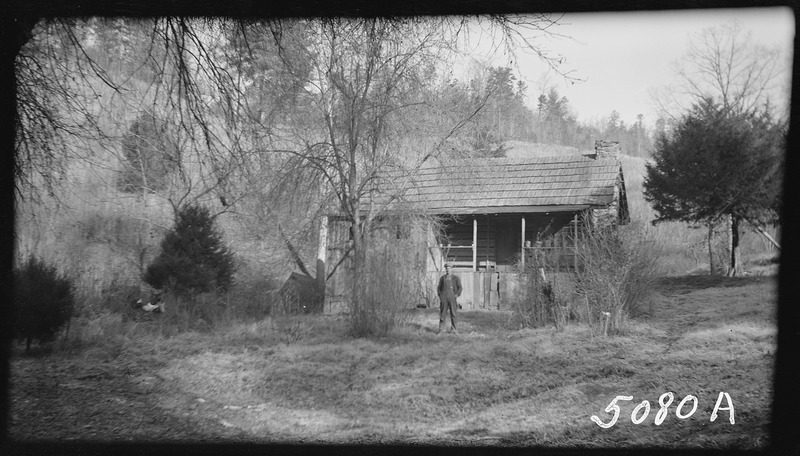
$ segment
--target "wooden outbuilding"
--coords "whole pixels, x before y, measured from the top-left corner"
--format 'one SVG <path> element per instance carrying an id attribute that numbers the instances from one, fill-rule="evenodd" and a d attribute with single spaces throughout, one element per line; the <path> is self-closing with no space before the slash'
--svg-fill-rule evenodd
<path id="1" fill-rule="evenodd" d="M 586 226 L 614 226 L 628 223 L 629 215 L 618 142 L 597 141 L 593 154 L 521 158 L 488 158 L 466 159 L 424 166 L 406 179 L 402 203 L 403 209 L 436 216 L 443 222 L 443 235 L 423 237 L 425 256 L 424 267 L 430 277 L 429 284 L 435 284 L 445 262 L 451 263 L 455 273 L 461 277 L 464 288 L 460 302 L 466 308 L 504 308 L 504 299 L 513 293 L 519 272 L 528 264 L 547 263 L 548 267 L 568 271 L 578 266 L 575 248 Z M 327 252 L 326 264 L 336 259 L 335 251 L 342 240 L 342 227 L 336 228 L 335 217 L 326 226 Z M 334 280 L 326 288 L 326 303 L 330 304 L 341 299 Z"/>

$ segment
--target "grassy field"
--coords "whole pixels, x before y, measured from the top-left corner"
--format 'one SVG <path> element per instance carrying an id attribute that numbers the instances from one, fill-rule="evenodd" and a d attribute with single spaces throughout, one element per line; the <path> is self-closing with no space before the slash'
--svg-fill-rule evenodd
<path id="1" fill-rule="evenodd" d="M 463 311 L 459 334 L 436 334 L 438 314 L 432 309 L 417 310 L 411 324 L 382 339 L 353 339 L 346 336 L 344 319 L 334 316 L 297 316 L 234 324 L 230 328 L 163 336 L 158 320 L 114 321 L 115 329 L 103 342 L 81 346 L 56 346 L 49 356 L 11 358 L 10 437 L 19 442 L 50 440 L 167 442 L 348 443 L 577 447 L 764 448 L 768 443 L 776 330 L 776 286 L 775 277 L 731 277 L 687 276 L 660 279 L 651 316 L 630 322 L 626 335 L 605 339 L 597 328 L 574 324 L 559 332 L 552 327 L 520 330 L 509 328 L 510 314 L 497 311 Z M 595 414 L 607 423 L 612 416 L 603 410 L 618 395 L 633 396 L 633 401 L 621 402 L 620 420 L 608 430 L 600 427 L 589 418 Z M 697 411 L 688 419 L 676 419 L 676 406 L 687 394 L 698 397 Z M 720 391 L 731 395 L 736 423 L 731 425 L 725 400 L 716 422 L 709 419 Z M 660 395 L 673 391 L 675 398 L 662 425 L 654 425 Z M 642 400 L 648 400 L 652 410 L 642 424 L 632 424 L 631 412 Z"/>

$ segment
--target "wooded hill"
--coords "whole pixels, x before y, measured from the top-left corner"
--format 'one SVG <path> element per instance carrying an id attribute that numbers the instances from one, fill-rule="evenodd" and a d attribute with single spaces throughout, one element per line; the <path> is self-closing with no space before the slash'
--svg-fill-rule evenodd
<path id="1" fill-rule="evenodd" d="M 568 100 L 551 87 L 538 97 L 537 107 L 525 105 L 529 89 L 509 68 L 475 65 L 463 81 L 445 71 L 459 36 L 458 20 L 291 20 L 252 22 L 171 18 L 148 20 L 98 19 L 37 23 L 19 58 L 21 133 L 18 161 L 17 257 L 41 256 L 71 274 L 83 296 L 99 300 L 116 290 L 140 288 L 142 270 L 155 258 L 163 233 L 172 226 L 176 209 L 193 202 L 210 208 L 239 262 L 237 286 L 274 290 L 301 263 L 309 263 L 315 256 L 318 213 L 334 208 L 349 213 L 373 174 L 390 163 L 411 167 L 430 159 L 527 154 L 561 154 L 590 149 L 595 139 L 619 140 L 627 157 L 623 161 L 632 217 L 643 225 L 651 219 L 648 207 L 639 199 L 644 159 L 652 146 L 652 135 L 641 116 L 635 125 L 625 125 L 610 105 L 608 119 L 596 125 L 580 125 Z M 664 228 L 677 258 L 693 232 Z M 554 19 L 542 14 L 528 20 L 546 22 Z M 543 65 L 555 65 L 544 55 Z"/>

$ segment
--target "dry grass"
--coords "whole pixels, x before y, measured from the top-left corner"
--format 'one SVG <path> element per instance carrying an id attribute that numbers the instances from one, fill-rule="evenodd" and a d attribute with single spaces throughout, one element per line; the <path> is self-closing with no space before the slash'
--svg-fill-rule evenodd
<path id="1" fill-rule="evenodd" d="M 510 313 L 495 311 L 462 311 L 459 335 L 435 334 L 439 317 L 434 310 L 411 310 L 410 323 L 387 337 L 372 339 L 348 338 L 346 319 L 335 316 L 288 316 L 248 323 L 235 323 L 209 331 L 157 336 L 157 322 L 112 322 L 118 335 L 116 345 L 103 350 L 56 353 L 51 363 L 81 372 L 99 364 L 137 366 L 146 373 L 130 376 L 131 388 L 146 388 L 153 411 L 202 428 L 205 435 L 225 441 L 356 443 L 422 443 L 452 445 L 507 445 L 571 447 L 623 447 L 760 448 L 766 446 L 775 346 L 775 280 L 761 277 L 734 279 L 698 276 L 660 280 L 653 317 L 633 323 L 625 336 L 604 339 L 585 325 L 572 324 L 562 331 L 548 328 L 509 330 Z M 10 434 L 14 439 L 30 439 L 39 423 L 24 421 L 32 413 L 13 401 Z M 635 401 L 622 404 L 622 414 L 616 426 L 603 430 L 589 419 L 593 414 L 609 420 L 603 410 L 616 395 L 632 395 Z M 724 410 L 713 424 L 708 419 L 720 390 L 729 393 L 734 401 L 736 425 L 729 424 Z M 677 402 L 689 393 L 699 398 L 698 411 L 688 420 L 678 420 L 674 413 Z M 659 396 L 671 390 L 677 398 L 662 426 L 653 425 Z M 18 376 L 32 360 L 18 358 L 12 362 L 12 392 L 35 380 Z M 648 419 L 638 426 L 630 422 L 632 407 L 646 399 L 653 406 Z M 73 406 L 67 394 L 46 412 L 56 416 Z M 78 424 L 64 431 L 87 436 Z"/>

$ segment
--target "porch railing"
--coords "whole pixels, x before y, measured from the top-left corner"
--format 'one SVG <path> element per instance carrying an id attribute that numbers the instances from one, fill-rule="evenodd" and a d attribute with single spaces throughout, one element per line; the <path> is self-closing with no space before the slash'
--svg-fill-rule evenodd
<path id="1" fill-rule="evenodd" d="M 527 246 L 523 249 L 525 256 L 525 263 L 535 268 L 544 267 L 548 269 L 561 270 L 574 270 L 578 265 L 579 256 L 576 253 L 576 248 L 573 246 L 551 246 L 547 247 L 543 246 Z"/>
<path id="2" fill-rule="evenodd" d="M 476 258 L 473 254 L 474 250 L 474 245 L 461 245 L 441 244 L 437 247 L 431 247 L 431 249 L 438 249 L 441 253 L 443 261 L 448 263 L 457 268 L 470 268 L 473 270 L 477 270 Z M 462 251 L 469 251 L 470 256 L 472 256 L 474 260 L 468 261 L 449 260 L 451 257 L 451 250 Z"/>
<path id="3" fill-rule="evenodd" d="M 579 256 L 576 251 L 584 230 L 582 223 L 576 214 L 571 222 L 545 239 L 532 242 L 524 239 L 525 245 L 522 249 L 523 259 L 523 266 L 529 262 L 533 262 L 534 267 L 543 267 L 556 270 L 576 270 L 579 266 Z"/>
<path id="4" fill-rule="evenodd" d="M 523 250 L 525 257 L 525 264 L 535 267 L 543 267 L 562 270 L 577 268 L 579 258 L 576 254 L 575 246 L 569 245 L 550 246 L 534 245 L 532 246 L 526 246 Z M 446 245 L 440 245 L 435 247 L 430 247 L 431 252 L 438 250 L 441 254 L 442 261 L 450 264 L 455 268 L 466 268 L 475 271 L 486 269 L 487 265 L 487 261 L 478 261 L 476 264 L 475 260 L 467 261 L 453 259 L 459 256 L 453 255 L 454 251 L 462 250 L 472 251 L 472 246 Z M 488 265 L 495 264 L 491 260 Z M 464 255 L 458 255 L 463 258 Z"/>
<path id="5" fill-rule="evenodd" d="M 503 258 L 513 261 L 519 260 L 523 269 L 530 260 L 538 267 L 547 267 L 561 270 L 570 269 L 575 269 L 579 267 L 579 256 L 576 251 L 584 230 L 579 216 L 576 212 L 571 221 L 555 232 L 546 235 L 543 239 L 538 238 L 542 233 L 537 234 L 536 240 L 526 239 L 526 219 L 522 216 L 520 230 L 521 238 L 516 247 L 517 253 L 509 259 L 506 251 Z M 473 242 L 469 245 L 440 244 L 429 248 L 432 253 L 437 249 L 441 259 L 459 268 L 466 268 L 476 271 L 487 269 L 491 269 L 495 259 L 493 254 L 485 256 L 486 261 L 478 261 L 478 243 L 477 219 L 473 219 Z M 490 244 L 485 247 L 481 247 L 483 254 Z"/>

